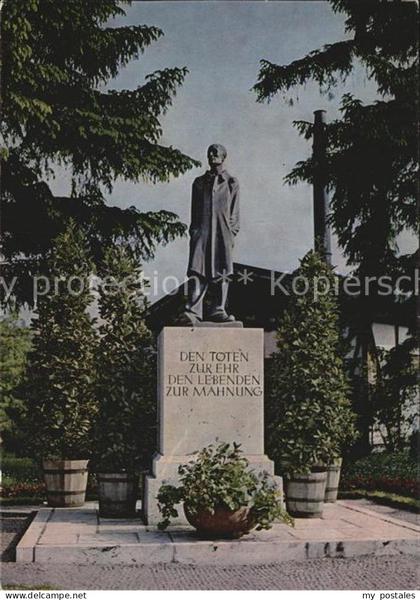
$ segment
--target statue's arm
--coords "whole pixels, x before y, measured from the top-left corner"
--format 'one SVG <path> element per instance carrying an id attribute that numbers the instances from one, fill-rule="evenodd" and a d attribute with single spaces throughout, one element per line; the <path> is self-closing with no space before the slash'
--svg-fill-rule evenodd
<path id="1" fill-rule="evenodd" d="M 193 231 L 199 229 L 200 225 L 200 220 L 199 209 L 200 205 L 198 201 L 197 194 L 198 194 L 196 180 L 192 183 L 191 204 L 191 219 L 190 223 L 189 234 L 191 235 Z"/>
<path id="2" fill-rule="evenodd" d="M 231 193 L 232 197 L 231 208 L 230 223 L 230 227 L 232 232 L 235 237 L 239 231 L 240 227 L 240 220 L 239 197 L 239 181 L 235 180 Z"/>

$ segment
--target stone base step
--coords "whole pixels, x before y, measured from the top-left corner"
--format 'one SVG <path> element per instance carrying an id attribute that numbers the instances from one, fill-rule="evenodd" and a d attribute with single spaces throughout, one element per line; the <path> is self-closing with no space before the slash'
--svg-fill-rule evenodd
<path id="1" fill-rule="evenodd" d="M 54 509 L 44 508 L 40 510 L 16 548 L 16 562 L 96 564 L 146 564 L 169 563 L 229 565 L 264 564 L 328 557 L 340 557 L 344 558 L 368 555 L 385 555 L 416 554 L 419 549 L 420 527 L 379 514 L 364 508 L 356 508 L 348 502 L 341 501 L 336 504 L 325 505 L 323 517 L 319 519 L 296 519 L 295 528 L 276 523 L 270 531 L 254 531 L 238 540 L 217 540 L 209 541 L 199 539 L 193 529 L 185 526 L 171 527 L 167 532 L 160 532 L 156 527 L 144 525 L 140 519 L 115 520 L 99 518 L 95 503 L 89 503 L 78 509 Z"/>

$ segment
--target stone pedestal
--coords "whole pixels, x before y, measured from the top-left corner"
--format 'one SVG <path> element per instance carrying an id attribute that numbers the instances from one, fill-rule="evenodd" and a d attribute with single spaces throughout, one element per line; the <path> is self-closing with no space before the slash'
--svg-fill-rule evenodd
<path id="1" fill-rule="evenodd" d="M 144 516 L 148 524 L 156 524 L 160 519 L 156 497 L 162 482 L 176 484 L 178 480 L 178 466 L 191 460 L 191 455 L 211 443 L 224 442 L 238 442 L 252 469 L 274 473 L 273 463 L 264 453 L 263 330 L 237 327 L 201 327 L 165 327 L 159 337 L 158 349 L 159 451 L 153 460 L 153 475 L 146 477 L 144 493 Z M 182 524 L 187 522 L 181 510 L 177 523 Z"/>

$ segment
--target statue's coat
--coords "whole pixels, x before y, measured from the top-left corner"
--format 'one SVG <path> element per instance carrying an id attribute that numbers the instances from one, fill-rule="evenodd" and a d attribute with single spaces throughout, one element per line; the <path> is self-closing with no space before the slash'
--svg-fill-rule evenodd
<path id="1" fill-rule="evenodd" d="M 189 276 L 197 274 L 208 279 L 214 279 L 222 275 L 231 275 L 233 271 L 232 251 L 235 237 L 239 230 L 239 184 L 237 179 L 224 170 L 216 176 L 209 171 L 194 180 L 192 188 L 190 239 L 190 249 L 188 271 Z"/>

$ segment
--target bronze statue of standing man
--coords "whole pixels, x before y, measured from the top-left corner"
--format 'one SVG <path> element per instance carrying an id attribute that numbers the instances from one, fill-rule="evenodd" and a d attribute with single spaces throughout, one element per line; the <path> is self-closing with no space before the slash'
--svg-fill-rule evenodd
<path id="1" fill-rule="evenodd" d="M 209 170 L 203 175 L 196 178 L 193 183 L 192 190 L 189 261 L 187 274 L 189 278 L 185 316 L 192 325 L 203 319 L 203 301 L 208 289 L 212 288 L 211 301 L 206 320 L 222 323 L 235 321 L 235 317 L 226 313 L 226 303 L 230 277 L 233 273 L 233 265 L 232 254 L 235 237 L 239 230 L 239 181 L 227 172 L 223 166 L 228 152 L 221 144 L 212 144 L 207 151 Z"/>

